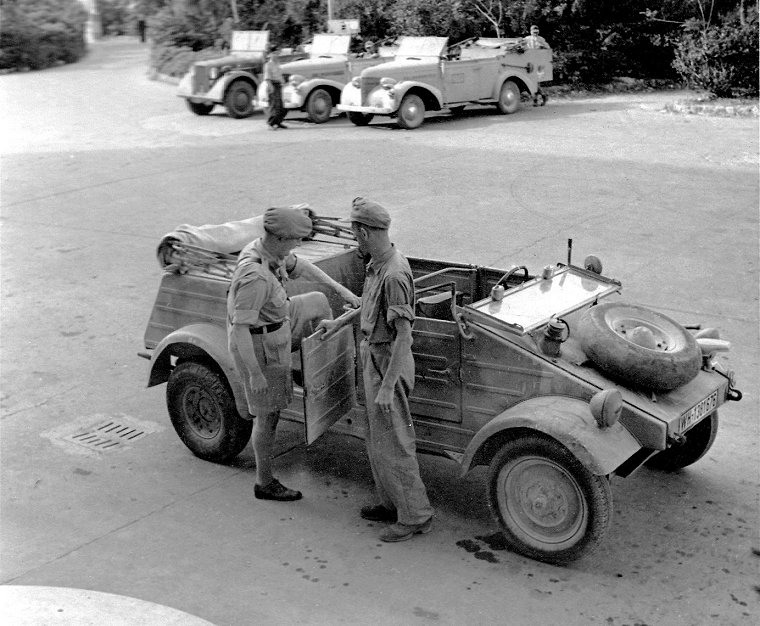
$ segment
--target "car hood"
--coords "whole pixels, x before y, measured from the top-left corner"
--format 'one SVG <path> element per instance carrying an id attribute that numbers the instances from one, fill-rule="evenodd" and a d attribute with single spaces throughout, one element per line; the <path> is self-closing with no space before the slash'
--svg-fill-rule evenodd
<path id="1" fill-rule="evenodd" d="M 317 58 L 292 61 L 281 66 L 283 73 L 292 74 L 297 74 L 309 77 L 325 71 L 332 71 L 345 69 L 347 65 L 347 57 L 336 56 L 329 58 Z"/>
<path id="2" fill-rule="evenodd" d="M 218 58 L 205 60 L 196 62 L 194 65 L 207 68 L 216 67 L 229 67 L 234 68 L 249 67 L 257 65 L 263 65 L 264 61 L 264 54 L 263 53 L 249 53 L 244 56 L 240 55 L 230 55 Z"/>
<path id="3" fill-rule="evenodd" d="M 424 72 L 427 70 L 437 68 L 439 61 L 436 59 L 427 58 L 420 60 L 410 60 L 392 61 L 375 66 L 364 70 L 361 75 L 363 77 L 369 77 L 380 78 L 384 77 L 399 78 L 412 78 L 420 72 Z"/>

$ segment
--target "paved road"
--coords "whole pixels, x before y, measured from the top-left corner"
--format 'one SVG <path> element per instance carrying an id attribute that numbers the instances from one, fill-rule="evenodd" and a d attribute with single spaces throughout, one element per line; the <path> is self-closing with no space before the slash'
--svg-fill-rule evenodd
<path id="1" fill-rule="evenodd" d="M 439 114 L 411 133 L 380 121 L 360 130 L 340 117 L 318 127 L 296 116 L 287 131 L 268 133 L 261 115 L 234 121 L 220 112 L 203 119 L 188 113 L 170 85 L 146 78 L 147 49 L 128 39 L 97 44 L 83 63 L 42 72 L 0 76 L 2 168 L 2 396 L 2 546 L 0 583 L 90 589 L 166 605 L 219 624 L 400 624 L 747 624 L 758 610 L 758 398 L 758 120 L 671 115 L 661 107 L 683 94 L 658 93 L 558 101 L 504 118 L 483 107 L 456 119 Z M 248 448 L 231 467 L 200 462 L 182 447 L 166 416 L 162 387 L 145 390 L 147 363 L 135 357 L 160 276 L 153 252 L 160 236 L 180 223 L 216 223 L 260 213 L 271 204 L 307 201 L 323 214 L 344 214 L 356 194 L 386 203 L 394 215 L 393 238 L 405 253 L 500 266 L 518 263 L 534 268 L 566 259 L 566 239 L 574 239 L 574 256 L 601 255 L 606 273 L 622 280 L 626 297 L 686 321 L 719 327 L 734 346 L 729 358 L 745 393 L 743 402 L 725 407 L 718 441 L 704 460 L 673 477 L 643 469 L 626 480 L 613 479 L 616 516 L 608 540 L 594 555 L 564 568 L 543 565 L 502 550 L 484 499 L 483 471 L 459 480 L 450 461 L 422 457 L 422 472 L 437 510 L 435 533 L 393 547 L 376 541 L 377 528 L 356 516 L 372 485 L 362 445 L 327 435 L 311 448 L 296 447 L 277 461 L 284 480 L 303 489 L 307 499 L 293 506 L 253 502 L 253 455 Z M 139 426 L 145 435 L 125 449 L 95 453 L 64 438 L 100 418 Z M 290 429 L 281 437 L 281 451 L 297 443 L 298 433 Z"/>

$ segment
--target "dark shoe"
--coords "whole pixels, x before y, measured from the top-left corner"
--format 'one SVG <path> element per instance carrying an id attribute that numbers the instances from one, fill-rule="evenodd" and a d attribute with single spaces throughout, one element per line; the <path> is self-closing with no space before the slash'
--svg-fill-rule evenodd
<path id="1" fill-rule="evenodd" d="M 361 508 L 360 515 L 363 519 L 380 522 L 386 522 L 395 523 L 397 520 L 397 514 L 394 510 L 389 509 L 382 505 L 369 505 Z"/>
<path id="2" fill-rule="evenodd" d="M 416 534 L 428 534 L 432 529 L 432 517 L 422 523 L 410 525 L 399 523 L 395 523 L 390 526 L 381 532 L 379 539 L 385 542 L 398 542 L 407 540 L 411 538 Z"/>
<path id="3" fill-rule="evenodd" d="M 263 487 L 257 484 L 254 487 L 254 494 L 256 499 L 272 500 L 279 501 L 293 501 L 302 499 L 302 493 L 299 491 L 292 490 L 282 485 L 277 479 L 273 479 L 267 486 Z"/>
<path id="4" fill-rule="evenodd" d="M 289 127 L 281 123 L 279 124 L 277 124 L 277 128 L 283 129 L 287 129 Z"/>

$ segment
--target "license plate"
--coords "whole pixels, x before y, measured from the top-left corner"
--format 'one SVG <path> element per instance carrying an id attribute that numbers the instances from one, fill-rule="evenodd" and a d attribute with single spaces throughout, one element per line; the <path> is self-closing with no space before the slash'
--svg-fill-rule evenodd
<path id="1" fill-rule="evenodd" d="M 688 411 L 682 415 L 679 421 L 679 432 L 682 433 L 698 422 L 704 417 L 713 411 L 718 406 L 718 392 L 717 390 L 693 407 Z"/>

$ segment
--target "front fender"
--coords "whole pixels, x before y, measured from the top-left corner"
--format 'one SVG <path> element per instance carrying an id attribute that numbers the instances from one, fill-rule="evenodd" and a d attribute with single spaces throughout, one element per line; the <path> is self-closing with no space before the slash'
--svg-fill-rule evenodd
<path id="1" fill-rule="evenodd" d="M 230 84 L 234 81 L 241 78 L 252 84 L 255 90 L 258 91 L 259 83 L 251 73 L 244 71 L 236 70 L 227 73 L 217 80 L 207 93 L 206 97 L 211 100 L 218 103 L 223 103 L 225 94 Z"/>
<path id="2" fill-rule="evenodd" d="M 465 451 L 460 468 L 462 476 L 472 468 L 473 462 L 479 452 L 487 447 L 487 442 L 495 437 L 499 438 L 513 429 L 529 429 L 540 432 L 555 439 L 567 448 L 588 470 L 597 475 L 606 475 L 611 473 L 641 448 L 640 444 L 619 422 L 608 428 L 599 428 L 591 413 L 588 402 L 579 399 L 562 396 L 544 396 L 526 400 L 508 409 L 490 421 L 473 437 Z"/>
<path id="3" fill-rule="evenodd" d="M 432 99 L 436 101 L 438 109 L 442 108 L 443 102 L 443 94 L 440 90 L 430 85 L 416 81 L 403 81 L 396 84 L 393 89 L 396 95 L 396 101 L 399 105 L 405 95 L 411 90 L 417 88 L 428 93 Z"/>
<path id="4" fill-rule="evenodd" d="M 230 386 L 239 412 L 243 415 L 247 414 L 248 410 L 244 389 L 228 347 L 226 330 L 218 325 L 208 324 L 192 324 L 174 331 L 162 339 L 153 352 L 148 387 L 167 382 L 172 369 L 171 356 L 183 359 L 211 359 L 221 368 Z"/>

